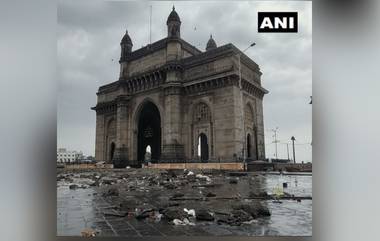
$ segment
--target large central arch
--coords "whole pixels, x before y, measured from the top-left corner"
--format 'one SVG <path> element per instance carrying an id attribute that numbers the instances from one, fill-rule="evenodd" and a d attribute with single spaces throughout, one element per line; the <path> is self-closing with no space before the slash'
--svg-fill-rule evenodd
<path id="1" fill-rule="evenodd" d="M 143 104 L 139 116 L 138 121 L 137 148 L 138 146 L 137 159 L 139 164 L 143 163 L 147 146 L 149 145 L 151 148 L 151 160 L 155 161 L 160 159 L 161 151 L 161 120 L 160 113 L 157 107 L 154 103 L 148 101 Z"/>

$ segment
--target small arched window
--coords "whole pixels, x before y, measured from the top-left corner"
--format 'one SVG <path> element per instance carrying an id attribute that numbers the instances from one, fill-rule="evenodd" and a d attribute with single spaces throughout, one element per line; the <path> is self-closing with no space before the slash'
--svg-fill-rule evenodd
<path id="1" fill-rule="evenodd" d="M 210 121 L 211 115 L 209 107 L 206 104 L 202 102 L 195 106 L 194 115 L 194 121 L 197 122 L 201 122 Z"/>
<path id="2" fill-rule="evenodd" d="M 252 126 L 254 123 L 254 113 L 252 108 L 250 104 L 246 104 L 244 114 L 245 120 L 247 124 L 247 125 Z"/>

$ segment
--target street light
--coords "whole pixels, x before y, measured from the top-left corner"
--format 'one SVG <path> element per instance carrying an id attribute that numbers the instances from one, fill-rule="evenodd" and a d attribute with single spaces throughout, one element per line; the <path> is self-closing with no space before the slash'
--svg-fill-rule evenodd
<path id="1" fill-rule="evenodd" d="M 296 140 L 294 136 L 291 137 L 293 148 L 293 155 L 294 163 L 296 163 L 295 154 L 295 148 L 294 141 Z"/>
<path id="2" fill-rule="evenodd" d="M 242 154 L 243 160 L 244 162 L 246 158 L 245 153 L 245 139 L 246 141 L 245 132 L 245 126 L 244 109 L 243 92 L 242 83 L 241 64 L 241 54 L 245 52 L 250 48 L 256 45 L 256 44 L 257 43 L 253 42 L 245 49 L 240 53 L 238 54 L 239 62 L 239 87 L 241 95 L 241 106 L 242 114 L 241 112 L 242 120 L 242 131 L 243 129 L 242 142 L 243 145 L 242 150 Z"/>

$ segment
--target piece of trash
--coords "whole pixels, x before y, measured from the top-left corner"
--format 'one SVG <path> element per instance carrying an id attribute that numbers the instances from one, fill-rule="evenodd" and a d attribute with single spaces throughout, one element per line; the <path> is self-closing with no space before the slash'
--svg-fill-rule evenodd
<path id="1" fill-rule="evenodd" d="M 126 169 L 130 169 L 130 166 L 127 166 Z"/>
<path id="2" fill-rule="evenodd" d="M 153 216 L 153 220 L 156 222 L 160 222 L 162 217 L 163 217 L 163 214 L 162 214 L 157 211 L 155 211 Z"/>
<path id="3" fill-rule="evenodd" d="M 197 174 L 196 177 L 197 178 L 199 179 L 203 179 L 207 181 L 208 182 L 212 181 L 211 180 L 211 178 L 207 176 L 201 174 Z"/>
<path id="4" fill-rule="evenodd" d="M 187 174 L 187 176 L 193 175 L 195 174 L 191 171 L 190 170 Z"/>
<path id="5" fill-rule="evenodd" d="M 189 225 L 193 226 L 196 224 L 192 222 L 191 222 L 186 218 L 185 217 L 183 221 L 179 219 L 175 219 L 172 221 L 174 225 L 180 225 L 184 226 L 185 225 Z"/>
<path id="6" fill-rule="evenodd" d="M 175 219 L 172 221 L 174 225 L 184 225 L 184 222 L 183 221 L 178 219 Z"/>
<path id="7" fill-rule="evenodd" d="M 86 228 L 81 231 L 81 236 L 84 237 L 95 237 L 96 235 L 96 231 L 92 229 L 88 228 Z"/>
<path id="8" fill-rule="evenodd" d="M 288 187 L 288 183 L 284 182 L 283 184 L 283 188 L 287 188 Z"/>
<path id="9" fill-rule="evenodd" d="M 186 218 L 184 218 L 183 223 L 186 225 L 195 226 L 195 223 L 191 222 Z"/>
<path id="10" fill-rule="evenodd" d="M 184 208 L 184 211 L 190 216 L 191 216 L 195 217 L 196 215 L 195 214 L 195 210 L 193 209 L 188 210 L 187 208 Z"/>
<path id="11" fill-rule="evenodd" d="M 258 221 L 253 219 L 252 220 L 243 222 L 243 224 L 248 224 L 257 223 Z"/>
<path id="12" fill-rule="evenodd" d="M 274 187 L 273 192 L 275 195 L 275 196 L 280 197 L 284 195 L 283 189 L 279 186 L 275 186 L 277 187 Z"/>

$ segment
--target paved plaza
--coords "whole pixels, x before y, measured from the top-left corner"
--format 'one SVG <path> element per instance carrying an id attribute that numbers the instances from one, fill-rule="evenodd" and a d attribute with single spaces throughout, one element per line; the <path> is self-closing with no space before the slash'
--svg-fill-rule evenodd
<path id="1" fill-rule="evenodd" d="M 120 170 L 109 169 L 105 170 L 59 170 L 57 177 L 57 236 L 82 236 L 84 230 L 89 230 L 96 236 L 133 236 L 137 237 L 150 236 L 223 236 L 228 235 L 251 236 L 311 236 L 312 229 L 311 175 L 281 175 L 249 173 L 232 173 L 216 171 L 192 172 L 182 170 L 172 171 L 145 169 L 126 169 Z M 273 199 L 275 194 L 285 181 L 288 186 L 282 190 L 286 193 L 280 201 Z"/>

